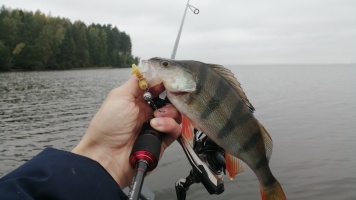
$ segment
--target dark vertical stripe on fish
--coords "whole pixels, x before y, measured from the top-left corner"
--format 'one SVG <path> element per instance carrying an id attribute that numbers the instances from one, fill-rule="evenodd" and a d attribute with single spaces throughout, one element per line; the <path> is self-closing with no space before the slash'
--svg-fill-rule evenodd
<path id="1" fill-rule="evenodd" d="M 240 149 L 239 148 L 238 154 L 243 153 L 248 151 L 257 145 L 263 145 L 262 136 L 260 131 L 258 128 L 258 131 L 252 134 Z"/>
<path id="2" fill-rule="evenodd" d="M 238 103 L 232 112 L 228 120 L 227 120 L 222 128 L 223 129 L 220 129 L 218 133 L 218 137 L 221 138 L 225 137 L 232 131 L 237 127 L 245 123 L 249 120 L 253 118 L 253 115 L 249 112 L 245 112 L 247 111 L 243 110 L 243 106 L 247 106 L 242 102 L 244 101 L 238 101 Z M 236 116 L 239 116 L 237 119 Z M 243 114 L 240 113 L 244 112 L 243 113 Z"/>
<path id="3" fill-rule="evenodd" d="M 266 154 L 262 154 L 257 162 L 254 167 L 256 170 L 257 168 L 257 170 L 262 168 L 268 165 L 268 160 L 265 155 Z"/>
<path id="4" fill-rule="evenodd" d="M 239 100 L 237 104 L 234 109 L 233 109 L 231 114 L 229 118 L 225 123 L 221 129 L 219 130 L 218 134 L 218 138 L 222 138 L 229 134 L 230 132 L 234 130 L 235 127 L 239 124 L 234 116 L 239 116 L 241 114 L 244 104 L 243 102 Z"/>
<path id="5" fill-rule="evenodd" d="M 261 184 L 265 187 L 267 187 L 272 185 L 277 181 L 276 179 L 271 172 L 269 166 L 267 165 L 266 164 L 264 168 L 256 169 L 258 170 L 254 169 L 260 174 L 260 178 Z"/>
<path id="6" fill-rule="evenodd" d="M 209 115 L 217 109 L 223 100 L 226 96 L 228 94 L 229 90 L 226 85 L 225 80 L 221 78 L 219 81 L 217 88 L 215 90 L 215 95 L 211 98 L 201 115 L 202 120 L 203 119 L 206 119 Z M 214 92 L 213 90 L 212 92 Z"/>
<path id="7" fill-rule="evenodd" d="M 198 68 L 197 72 L 199 73 L 198 76 L 199 77 L 198 82 L 196 89 L 195 95 L 196 94 L 197 96 L 201 92 L 205 85 L 206 80 L 209 68 L 206 64 L 202 63 L 201 64 L 201 65 L 196 68 Z"/>
<path id="8" fill-rule="evenodd" d="M 274 184 L 277 180 L 276 179 L 272 174 L 272 173 L 269 174 L 271 175 L 267 177 L 267 179 L 262 181 L 263 186 L 267 187 Z"/>

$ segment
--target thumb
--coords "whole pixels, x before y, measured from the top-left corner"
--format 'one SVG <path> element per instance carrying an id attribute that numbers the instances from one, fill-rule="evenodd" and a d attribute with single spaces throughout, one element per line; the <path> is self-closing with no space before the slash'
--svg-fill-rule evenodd
<path id="1" fill-rule="evenodd" d="M 162 140 L 165 146 L 164 145 L 165 148 L 175 141 L 180 135 L 181 133 L 181 128 L 179 124 L 172 118 L 164 117 L 160 118 L 155 118 L 151 119 L 150 123 L 151 127 L 163 133 L 164 133 L 163 138 Z"/>
<path id="2" fill-rule="evenodd" d="M 121 92 L 124 91 L 129 93 L 136 98 L 141 97 L 144 91 L 143 90 L 139 88 L 139 86 L 137 78 L 138 77 L 132 76 L 126 82 L 116 89 Z M 120 94 L 118 91 L 117 94 Z"/>

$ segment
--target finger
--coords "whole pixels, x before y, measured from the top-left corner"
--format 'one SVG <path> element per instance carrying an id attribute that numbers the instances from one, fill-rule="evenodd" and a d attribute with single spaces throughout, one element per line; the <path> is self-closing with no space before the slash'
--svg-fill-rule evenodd
<path id="1" fill-rule="evenodd" d="M 136 98 L 141 97 L 144 91 L 139 86 L 139 84 L 136 76 L 131 76 L 131 78 L 124 83 L 124 84 L 114 90 L 117 90 L 115 91 L 126 92 L 132 95 Z"/>
<path id="2" fill-rule="evenodd" d="M 131 76 L 131 78 L 122 85 L 119 87 L 115 89 L 120 90 L 122 90 L 128 92 L 136 98 L 140 98 L 144 92 L 139 86 L 139 84 L 136 76 Z M 163 85 L 163 83 L 162 83 L 149 88 L 149 90 L 153 97 L 159 96 L 161 93 L 165 91 L 165 89 Z"/>
<path id="3" fill-rule="evenodd" d="M 164 149 L 172 143 L 180 136 L 181 132 L 181 128 L 177 122 L 174 119 L 170 118 L 164 117 L 162 118 L 154 118 L 150 121 L 150 125 L 155 129 L 165 134 L 163 137 Z"/>
<path id="4" fill-rule="evenodd" d="M 171 104 L 169 104 L 153 112 L 155 118 L 156 117 L 166 117 L 173 118 L 179 125 L 181 122 L 181 115 L 179 111 Z"/>
<path id="5" fill-rule="evenodd" d="M 136 101 L 139 107 L 140 113 L 138 116 L 139 123 L 137 124 L 141 124 L 149 119 L 151 119 L 153 116 L 153 111 L 151 107 L 150 107 L 148 103 L 143 100 L 141 101 L 142 100 L 138 100 Z"/>
<path id="6" fill-rule="evenodd" d="M 152 87 L 150 87 L 150 91 L 151 93 L 154 97 L 158 96 L 163 92 L 165 91 L 165 87 L 164 87 L 163 83 L 159 84 L 158 84 Z"/>

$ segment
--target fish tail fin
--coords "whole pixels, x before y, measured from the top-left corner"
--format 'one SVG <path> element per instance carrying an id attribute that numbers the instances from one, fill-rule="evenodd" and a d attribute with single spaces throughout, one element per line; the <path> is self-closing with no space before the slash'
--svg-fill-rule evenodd
<path id="1" fill-rule="evenodd" d="M 188 141 L 192 141 L 194 137 L 193 128 L 194 130 L 194 128 L 190 120 L 186 116 L 182 115 L 182 134 L 185 140 L 186 139 Z"/>
<path id="2" fill-rule="evenodd" d="M 267 187 L 260 186 L 261 198 L 263 200 L 285 200 L 287 199 L 281 186 L 279 182 L 276 180 L 274 183 Z"/>
<path id="3" fill-rule="evenodd" d="M 245 169 L 241 160 L 235 157 L 227 152 L 225 152 L 226 165 L 226 169 L 229 175 L 231 181 L 232 180 L 233 180 L 236 175 L 245 171 Z"/>

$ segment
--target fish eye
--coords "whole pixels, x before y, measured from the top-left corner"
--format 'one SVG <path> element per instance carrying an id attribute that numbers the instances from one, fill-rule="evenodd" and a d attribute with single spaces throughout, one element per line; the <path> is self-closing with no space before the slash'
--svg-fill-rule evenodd
<path id="1" fill-rule="evenodd" d="M 161 64 L 162 65 L 165 67 L 168 67 L 169 66 L 169 62 L 167 61 L 162 61 Z"/>

